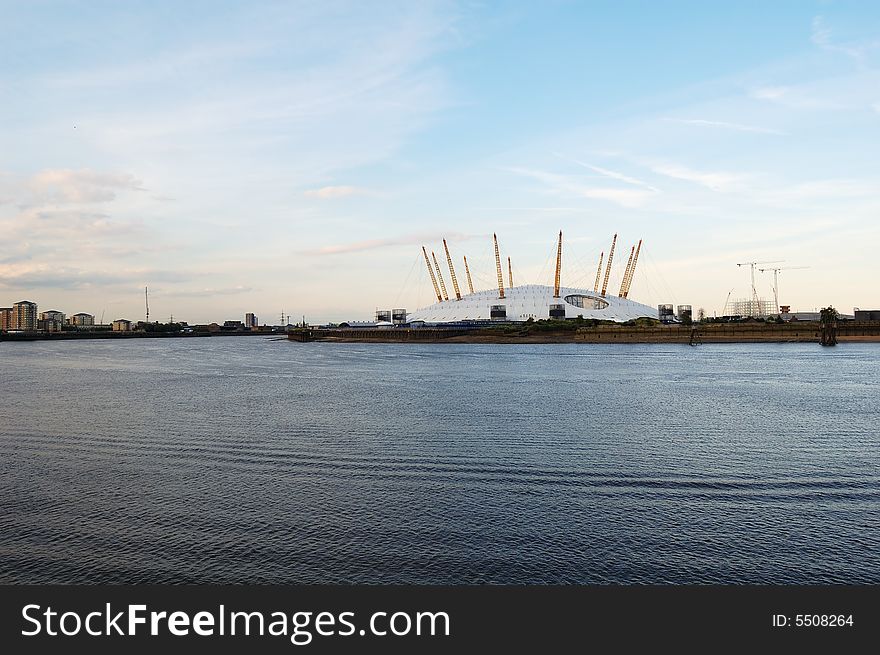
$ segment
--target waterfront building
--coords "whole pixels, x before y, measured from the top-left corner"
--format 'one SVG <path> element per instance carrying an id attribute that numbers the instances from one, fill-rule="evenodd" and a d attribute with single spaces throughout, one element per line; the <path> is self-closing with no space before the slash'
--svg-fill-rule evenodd
<path id="1" fill-rule="evenodd" d="M 126 332 L 132 330 L 132 322 L 126 319 L 117 319 L 112 322 L 112 331 L 117 332 Z"/>
<path id="2" fill-rule="evenodd" d="M 56 321 L 63 324 L 65 320 L 65 313 L 55 310 L 49 310 L 40 313 L 39 318 L 43 321 Z"/>
<path id="3" fill-rule="evenodd" d="M 245 317 L 245 321 L 244 325 L 248 328 L 256 328 L 258 325 L 258 320 L 257 316 L 253 313 L 246 313 Z"/>
<path id="4" fill-rule="evenodd" d="M 37 330 L 38 324 L 37 307 L 36 303 L 24 300 L 16 303 L 12 306 L 11 323 L 10 329 L 15 330 L 32 331 Z"/>
<path id="5" fill-rule="evenodd" d="M 63 323 L 59 321 L 50 319 L 39 319 L 38 322 L 38 330 L 46 332 L 58 332 L 62 331 L 63 327 Z"/>
<path id="6" fill-rule="evenodd" d="M 63 328 L 65 317 L 65 313 L 55 310 L 50 310 L 39 313 L 38 329 L 47 332 L 60 332 Z"/>
<path id="7" fill-rule="evenodd" d="M 863 310 L 856 308 L 854 311 L 854 317 L 856 321 L 880 321 L 880 310 Z"/>
<path id="8" fill-rule="evenodd" d="M 11 327 L 12 315 L 12 307 L 0 307 L 0 332 L 4 331 L 8 331 Z"/>
<path id="9" fill-rule="evenodd" d="M 95 326 L 95 320 L 93 315 L 85 313 L 79 313 L 72 315 L 69 319 L 69 324 L 78 327 Z"/>

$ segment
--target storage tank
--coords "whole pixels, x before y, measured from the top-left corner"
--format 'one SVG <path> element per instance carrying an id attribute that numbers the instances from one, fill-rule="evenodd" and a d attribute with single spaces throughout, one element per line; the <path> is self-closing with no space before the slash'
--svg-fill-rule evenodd
<path id="1" fill-rule="evenodd" d="M 674 308 L 672 304 L 659 304 L 658 307 L 658 317 L 661 322 L 666 323 L 671 323 L 675 321 Z"/>

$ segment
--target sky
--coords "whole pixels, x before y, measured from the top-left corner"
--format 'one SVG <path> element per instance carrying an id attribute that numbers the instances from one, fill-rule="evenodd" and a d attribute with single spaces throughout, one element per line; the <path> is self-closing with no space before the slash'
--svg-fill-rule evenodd
<path id="1" fill-rule="evenodd" d="M 631 246 L 644 240 L 629 298 L 648 304 L 689 304 L 721 315 L 726 300 L 750 296 L 749 260 L 779 271 L 779 302 L 802 312 L 831 304 L 843 312 L 880 306 L 880 3 L 797 0 L 768 2 L 436 2 L 0 1 L 0 307 L 26 298 L 46 309 L 136 320 L 144 317 L 144 287 L 149 285 L 151 318 L 197 323 L 238 319 L 253 311 L 263 323 L 278 324 L 283 313 L 312 322 L 369 319 L 377 308 L 416 308 L 430 304 L 433 295 L 420 246 L 444 259 L 442 239 L 447 239 L 462 286 L 466 255 L 477 288 L 491 288 L 495 279 L 492 233 L 497 233 L 503 258 L 511 257 L 515 283 L 552 284 L 557 233 L 564 231 L 563 285 L 591 288 L 599 256 L 619 234 L 610 287 L 616 293 Z M 755 271 L 759 296 L 772 298 L 772 273 Z"/>

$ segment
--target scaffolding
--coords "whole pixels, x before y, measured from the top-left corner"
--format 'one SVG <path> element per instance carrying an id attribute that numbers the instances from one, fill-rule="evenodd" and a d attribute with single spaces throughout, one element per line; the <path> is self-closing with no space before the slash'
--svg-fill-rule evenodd
<path id="1" fill-rule="evenodd" d="M 732 300 L 728 306 L 729 315 L 733 316 L 754 317 L 763 317 L 774 316 L 778 313 L 774 306 L 774 301 L 760 298 L 752 299 L 745 298 Z"/>

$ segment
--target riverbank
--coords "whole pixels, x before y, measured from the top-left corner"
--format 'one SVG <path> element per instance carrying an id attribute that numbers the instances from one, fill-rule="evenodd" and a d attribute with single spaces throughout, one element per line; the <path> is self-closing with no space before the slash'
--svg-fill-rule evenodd
<path id="1" fill-rule="evenodd" d="M 130 339 L 153 338 L 183 338 L 216 337 L 272 336 L 283 336 L 285 332 L 257 331 L 252 332 L 226 331 L 160 332 L 83 331 L 69 332 L 42 332 L 0 333 L 0 341 L 30 341 L 47 340 L 54 341 L 100 339 Z"/>
<path id="2" fill-rule="evenodd" d="M 510 344 L 597 343 L 641 344 L 646 343 L 676 343 L 697 345 L 703 343 L 819 343 L 819 322 L 800 321 L 789 323 L 703 323 L 690 325 L 661 325 L 641 326 L 606 324 L 594 326 L 548 330 L 525 324 L 473 329 L 463 328 L 452 328 L 330 329 L 302 329 L 289 332 L 288 337 L 291 341 L 358 342 L 487 343 Z M 848 321 L 839 323 L 837 339 L 841 342 L 880 342 L 880 322 L 860 322 Z"/>

